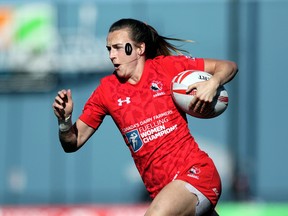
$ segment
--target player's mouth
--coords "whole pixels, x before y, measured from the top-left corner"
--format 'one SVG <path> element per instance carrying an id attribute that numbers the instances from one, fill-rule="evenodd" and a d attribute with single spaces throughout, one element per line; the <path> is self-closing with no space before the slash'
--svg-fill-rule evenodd
<path id="1" fill-rule="evenodd" d="M 120 64 L 114 64 L 114 66 L 115 70 L 119 68 Z"/>

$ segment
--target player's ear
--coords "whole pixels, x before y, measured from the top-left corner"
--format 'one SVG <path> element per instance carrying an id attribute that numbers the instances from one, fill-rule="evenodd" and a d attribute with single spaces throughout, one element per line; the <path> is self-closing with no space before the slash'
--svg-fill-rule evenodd
<path id="1" fill-rule="evenodd" d="M 140 56 L 144 54 L 145 52 L 146 47 L 144 42 L 143 42 L 139 45 L 138 50 L 138 55 Z"/>

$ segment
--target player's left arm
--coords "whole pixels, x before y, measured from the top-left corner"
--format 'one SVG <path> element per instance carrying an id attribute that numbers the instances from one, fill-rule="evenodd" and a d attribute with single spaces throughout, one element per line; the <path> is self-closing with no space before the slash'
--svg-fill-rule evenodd
<path id="1" fill-rule="evenodd" d="M 214 97 L 219 86 L 223 85 L 233 79 L 233 78 L 236 74 L 238 70 L 238 67 L 236 63 L 231 61 L 226 60 L 210 59 L 206 59 L 205 57 L 204 62 L 204 71 L 209 73 L 213 75 L 208 81 L 203 82 L 199 82 L 189 85 L 189 86 L 186 92 L 189 93 L 194 89 L 197 89 L 197 92 L 196 97 L 192 103 L 196 103 L 199 100 L 203 102 L 212 102 L 213 97 Z"/>
<path id="2" fill-rule="evenodd" d="M 205 108 L 208 112 L 207 106 L 208 108 L 215 96 L 219 87 L 219 86 L 223 85 L 233 79 L 236 74 L 238 70 L 238 65 L 234 62 L 225 60 L 209 59 L 204 59 L 204 71 L 205 71 L 213 75 L 208 81 L 200 82 L 195 83 L 189 86 L 186 92 L 189 93 L 194 89 L 197 89 L 196 95 L 192 100 L 189 106 L 194 112 L 200 111 L 200 113 L 204 112 Z"/>
<path id="3" fill-rule="evenodd" d="M 213 75 L 214 76 L 210 79 L 212 80 L 218 84 L 219 86 L 223 85 L 232 80 L 238 71 L 238 67 L 236 63 L 235 62 L 226 60 L 210 59 L 206 58 L 208 59 L 204 59 L 204 71 L 205 71 Z"/>

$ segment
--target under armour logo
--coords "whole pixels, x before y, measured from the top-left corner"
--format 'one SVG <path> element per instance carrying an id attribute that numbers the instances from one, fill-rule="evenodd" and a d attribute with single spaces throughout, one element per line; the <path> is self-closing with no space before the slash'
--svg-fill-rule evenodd
<path id="1" fill-rule="evenodd" d="M 121 100 L 121 98 L 118 99 L 118 106 L 122 106 L 122 105 L 124 102 L 128 104 L 131 102 L 130 97 L 126 97 L 126 99 L 125 100 Z"/>

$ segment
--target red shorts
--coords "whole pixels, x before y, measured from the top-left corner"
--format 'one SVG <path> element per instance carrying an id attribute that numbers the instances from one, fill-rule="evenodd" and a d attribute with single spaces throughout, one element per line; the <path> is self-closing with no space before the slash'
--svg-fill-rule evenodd
<path id="1" fill-rule="evenodd" d="M 195 160 L 187 161 L 187 165 L 186 165 L 184 170 L 180 171 L 178 175 L 175 179 L 182 180 L 190 184 L 196 188 L 198 190 L 211 202 L 213 206 L 217 206 L 216 205 L 220 197 L 222 188 L 221 185 L 221 180 L 218 172 L 211 158 L 204 154 L 200 160 L 198 158 L 196 163 Z"/>

